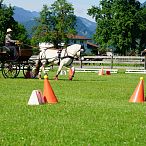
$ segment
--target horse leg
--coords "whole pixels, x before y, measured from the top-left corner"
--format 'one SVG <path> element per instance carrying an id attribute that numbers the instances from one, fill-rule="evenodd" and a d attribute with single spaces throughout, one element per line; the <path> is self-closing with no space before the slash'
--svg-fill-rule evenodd
<path id="1" fill-rule="evenodd" d="M 39 73 L 39 71 L 42 64 L 40 60 L 40 59 L 36 61 L 36 63 L 34 73 L 34 79 Z"/>
<path id="2" fill-rule="evenodd" d="M 42 66 L 44 65 L 42 65 L 39 70 L 38 77 L 38 79 L 42 79 L 41 78 Z"/>
<path id="3" fill-rule="evenodd" d="M 45 68 L 45 64 L 41 64 L 43 65 L 40 67 L 39 75 L 38 73 L 38 78 L 41 79 L 41 73 L 42 71 L 45 76 L 46 73 Z"/>
<path id="4" fill-rule="evenodd" d="M 63 64 L 61 62 L 57 71 L 56 75 L 54 79 L 57 80 L 58 80 L 58 77 L 60 73 L 63 66 Z"/>
<path id="5" fill-rule="evenodd" d="M 74 76 L 75 72 L 75 68 L 72 66 L 70 66 L 69 75 L 69 80 L 72 80 Z"/>

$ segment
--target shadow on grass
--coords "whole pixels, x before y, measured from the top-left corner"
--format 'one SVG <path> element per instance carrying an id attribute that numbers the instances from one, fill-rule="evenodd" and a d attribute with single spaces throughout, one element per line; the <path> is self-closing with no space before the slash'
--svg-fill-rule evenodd
<path id="1" fill-rule="evenodd" d="M 68 78 L 60 78 L 57 80 L 54 79 L 54 77 L 48 77 L 48 80 L 53 81 L 60 82 L 58 81 L 72 82 L 107 82 L 107 80 L 106 79 L 98 78 L 92 79 L 78 78 L 73 78 L 73 80 L 69 80 Z M 39 79 L 37 77 L 35 78 L 26 78 L 23 76 L 18 76 L 15 78 L 5 78 L 1 75 L 0 74 L 0 78 L 7 79 L 18 79 L 33 80 L 39 80 L 43 81 L 44 79 L 45 78 Z"/>
<path id="2" fill-rule="evenodd" d="M 70 80 L 66 78 L 65 80 L 65 78 L 61 78 L 61 79 L 56 80 L 56 82 L 61 81 L 62 81 L 75 82 L 73 81 L 78 82 L 95 82 L 99 81 L 102 82 L 100 81 L 105 82 L 108 80 L 104 79 L 93 79 L 89 80 L 85 79 L 76 79 Z M 48 79 L 50 80 L 54 80 L 55 81 L 53 78 Z"/>

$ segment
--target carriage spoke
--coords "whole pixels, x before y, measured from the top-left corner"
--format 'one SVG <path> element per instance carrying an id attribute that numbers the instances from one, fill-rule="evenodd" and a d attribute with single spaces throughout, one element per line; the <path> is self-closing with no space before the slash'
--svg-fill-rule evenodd
<path id="1" fill-rule="evenodd" d="M 19 71 L 19 66 L 15 64 L 9 63 L 4 63 L 2 69 L 2 73 L 5 78 L 14 78 L 18 75 Z"/>

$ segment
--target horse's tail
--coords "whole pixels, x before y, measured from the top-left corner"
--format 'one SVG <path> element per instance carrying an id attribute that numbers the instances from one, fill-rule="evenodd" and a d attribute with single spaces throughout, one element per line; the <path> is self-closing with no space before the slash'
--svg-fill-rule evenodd
<path id="1" fill-rule="evenodd" d="M 40 59 L 39 59 L 36 65 L 36 67 L 34 73 L 34 77 L 36 77 L 38 75 L 39 71 L 40 68 L 42 64 Z"/>

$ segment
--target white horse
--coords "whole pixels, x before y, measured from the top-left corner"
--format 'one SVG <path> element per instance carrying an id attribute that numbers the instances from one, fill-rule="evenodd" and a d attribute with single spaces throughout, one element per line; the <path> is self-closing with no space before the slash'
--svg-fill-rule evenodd
<path id="1" fill-rule="evenodd" d="M 55 64 L 59 64 L 59 66 L 57 72 L 55 76 L 55 79 L 58 80 L 58 77 L 60 73 L 63 66 L 69 67 L 70 68 L 69 73 L 69 80 L 72 80 L 74 76 L 75 72 L 75 68 L 72 66 L 72 62 L 73 62 L 75 56 L 80 57 L 80 55 L 81 51 L 85 51 L 83 50 L 84 48 L 79 44 L 74 44 L 64 49 L 60 50 L 54 49 L 52 44 L 48 44 L 49 43 L 45 44 L 41 44 L 39 45 L 40 49 L 40 53 L 39 54 L 37 63 L 36 67 L 37 73 L 39 77 L 40 80 L 41 78 L 41 72 L 42 70 L 44 74 L 46 74 L 45 70 L 45 66 L 47 62 L 48 63 L 52 65 Z"/>

